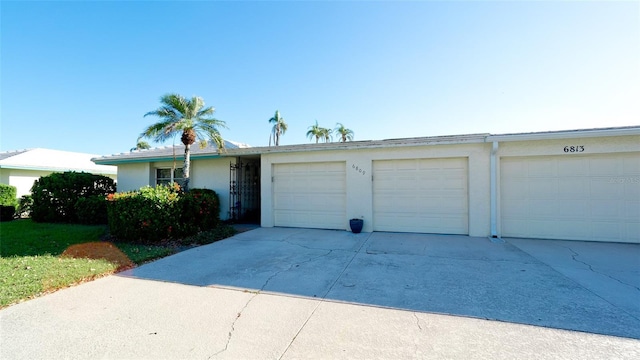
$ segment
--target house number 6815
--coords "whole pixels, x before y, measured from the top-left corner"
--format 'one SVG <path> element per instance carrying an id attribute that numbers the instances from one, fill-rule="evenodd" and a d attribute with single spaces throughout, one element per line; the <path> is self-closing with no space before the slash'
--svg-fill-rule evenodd
<path id="1" fill-rule="evenodd" d="M 363 175 L 367 174 L 366 173 L 366 171 L 361 168 L 360 167 L 355 165 L 356 164 L 352 164 L 352 169 L 353 169 Z"/>

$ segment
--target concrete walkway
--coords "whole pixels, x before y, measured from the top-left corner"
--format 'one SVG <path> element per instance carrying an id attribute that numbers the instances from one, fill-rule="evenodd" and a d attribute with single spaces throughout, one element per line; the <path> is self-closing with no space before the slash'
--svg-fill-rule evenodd
<path id="1" fill-rule="evenodd" d="M 415 234 L 370 233 L 356 234 L 340 231 L 274 228 L 259 228 L 223 241 L 187 251 L 138 268 L 0 310 L 0 359 L 69 358 L 228 358 L 283 359 L 306 358 L 554 358 L 640 358 L 640 245 L 510 239 L 498 244 L 484 238 Z"/>

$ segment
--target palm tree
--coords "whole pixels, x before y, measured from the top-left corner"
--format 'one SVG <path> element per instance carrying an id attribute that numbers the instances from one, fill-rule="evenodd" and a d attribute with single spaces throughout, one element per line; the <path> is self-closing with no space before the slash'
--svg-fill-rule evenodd
<path id="1" fill-rule="evenodd" d="M 269 123 L 273 123 L 274 125 L 272 129 L 272 133 L 274 141 L 275 146 L 279 146 L 280 136 L 286 132 L 287 128 L 287 124 L 281 116 L 278 110 L 276 110 L 274 117 L 269 119 Z M 269 145 L 271 145 L 271 136 L 270 138 Z"/>
<path id="2" fill-rule="evenodd" d="M 130 152 L 137 150 L 150 149 L 151 147 L 149 143 L 145 141 L 141 140 L 141 138 L 138 138 L 137 142 L 136 147 L 130 149 Z"/>
<path id="3" fill-rule="evenodd" d="M 315 136 L 316 143 L 318 143 L 319 139 L 324 136 L 323 131 L 324 128 L 320 127 L 319 126 L 317 121 L 316 119 L 315 125 L 310 126 L 309 129 L 306 134 L 309 139 L 313 139 Z"/>
<path id="4" fill-rule="evenodd" d="M 321 130 L 321 137 L 323 138 L 325 143 L 331 142 L 332 138 L 332 130 L 328 128 L 320 128 Z"/>
<path id="5" fill-rule="evenodd" d="M 337 123 L 334 132 L 336 135 L 340 135 L 341 139 L 341 143 L 342 142 L 352 141 L 354 137 L 354 133 L 352 130 L 345 128 L 345 126 L 341 123 Z"/>
<path id="6" fill-rule="evenodd" d="M 209 139 L 220 149 L 224 149 L 224 141 L 218 129 L 219 127 L 227 128 L 225 122 L 212 117 L 215 110 L 213 107 L 206 107 L 203 99 L 194 95 L 190 100 L 177 94 L 168 94 L 161 97 L 160 101 L 162 106 L 155 110 L 147 113 L 143 116 L 153 115 L 159 117 L 160 121 L 147 127 L 139 137 L 152 139 L 157 142 L 162 142 L 181 133 L 181 141 L 185 146 L 183 172 L 184 179 L 183 188 L 188 192 L 190 176 L 190 161 L 191 145 L 198 141 L 201 147 L 206 147 Z"/>

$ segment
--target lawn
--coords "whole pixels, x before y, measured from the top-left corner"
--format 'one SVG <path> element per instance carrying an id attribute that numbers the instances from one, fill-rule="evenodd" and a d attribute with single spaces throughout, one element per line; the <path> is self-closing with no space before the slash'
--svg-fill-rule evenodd
<path id="1" fill-rule="evenodd" d="M 95 245 L 111 245 L 100 240 L 106 232 L 106 226 L 93 226 L 65 224 L 36 223 L 27 219 L 0 223 L 0 308 L 66 287 L 113 273 L 122 268 L 123 264 L 108 256 L 109 260 L 102 258 L 86 258 L 77 256 L 83 252 L 68 252 L 74 245 L 90 243 L 94 245 L 90 248 L 97 248 Z M 171 254 L 177 250 L 174 246 L 154 246 L 117 243 L 111 252 L 121 252 L 136 265 Z"/>

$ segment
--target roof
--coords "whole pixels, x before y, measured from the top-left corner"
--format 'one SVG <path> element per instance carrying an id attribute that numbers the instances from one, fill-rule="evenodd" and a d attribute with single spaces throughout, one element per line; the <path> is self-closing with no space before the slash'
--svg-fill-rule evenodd
<path id="1" fill-rule="evenodd" d="M 98 155 L 38 148 L 13 151 L 0 152 L 0 168 L 5 169 L 37 170 L 42 171 L 52 171 L 56 172 L 71 171 L 85 172 L 108 175 L 113 175 L 117 174 L 117 167 L 113 166 L 96 164 L 90 160 Z"/>
<path id="2" fill-rule="evenodd" d="M 91 160 L 97 164 L 108 164 L 128 162 L 145 162 L 165 160 L 174 158 L 179 159 L 184 159 L 184 144 L 178 144 L 180 145 L 159 147 L 148 149 L 135 150 L 107 156 L 96 156 Z M 209 143 L 206 147 L 202 148 L 196 145 L 191 146 L 191 158 L 198 158 L 219 157 L 220 153 L 215 145 Z M 251 148 L 246 144 L 228 140 L 224 140 L 225 146 L 225 152 L 232 149 Z"/>
<path id="3" fill-rule="evenodd" d="M 497 141 L 514 141 L 537 140 L 567 138 L 636 135 L 640 135 L 640 126 L 631 126 L 627 127 L 620 127 L 568 130 L 540 132 L 502 134 L 495 135 L 487 133 L 391 139 L 343 142 L 301 144 L 264 147 L 230 146 L 220 153 L 217 148 L 211 146 L 201 149 L 193 146 L 191 154 L 192 159 L 232 156 L 255 155 L 270 153 L 340 150 L 417 146 L 447 144 L 481 143 Z M 104 156 L 92 160 L 99 164 L 110 164 L 157 161 L 173 159 L 174 155 L 174 147 L 165 147 Z M 184 145 L 175 146 L 175 159 L 183 159 Z"/>

